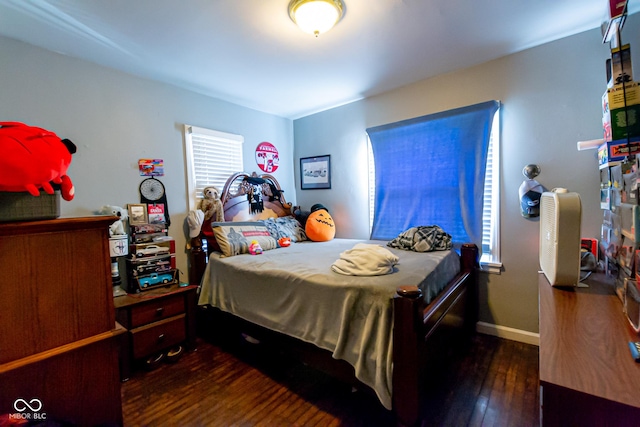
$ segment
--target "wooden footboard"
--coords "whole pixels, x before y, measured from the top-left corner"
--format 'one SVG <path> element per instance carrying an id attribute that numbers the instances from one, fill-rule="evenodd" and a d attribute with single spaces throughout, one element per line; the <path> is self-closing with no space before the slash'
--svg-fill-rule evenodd
<path id="1" fill-rule="evenodd" d="M 435 337 L 437 331 L 444 332 L 450 341 L 471 336 L 474 331 L 477 317 L 477 289 L 476 268 L 478 264 L 478 247 L 472 244 L 465 244 L 461 249 L 461 273 L 430 304 L 425 306 L 420 289 L 415 286 L 400 286 L 394 299 L 393 363 L 393 409 L 400 424 L 408 426 L 415 425 L 420 416 L 420 405 L 423 387 L 430 368 L 438 370 L 438 366 L 430 366 L 427 356 L 427 350 L 439 351 L 440 346 Z M 457 330 L 461 332 L 454 337 L 449 334 L 449 330 Z"/>

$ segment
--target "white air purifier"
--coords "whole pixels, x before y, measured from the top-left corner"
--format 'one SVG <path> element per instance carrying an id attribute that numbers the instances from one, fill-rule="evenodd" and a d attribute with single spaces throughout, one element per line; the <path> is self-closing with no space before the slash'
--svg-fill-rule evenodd
<path id="1" fill-rule="evenodd" d="M 581 201 L 578 193 L 570 192 L 565 189 L 559 188 L 552 191 L 542 193 L 540 201 L 540 233 L 539 260 L 542 271 L 552 286 L 578 286 L 580 281 L 581 247 Z"/>

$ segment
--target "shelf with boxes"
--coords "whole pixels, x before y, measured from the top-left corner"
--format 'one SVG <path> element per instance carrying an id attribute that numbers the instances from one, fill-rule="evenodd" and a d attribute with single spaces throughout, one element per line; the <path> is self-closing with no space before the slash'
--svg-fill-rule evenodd
<path id="1" fill-rule="evenodd" d="M 139 224 L 130 225 L 129 243 L 129 254 L 125 261 L 127 275 L 125 289 L 129 293 L 136 293 L 162 286 L 166 286 L 178 283 L 178 273 L 176 268 L 175 251 L 175 240 L 169 236 L 165 223 Z"/>
<path id="2" fill-rule="evenodd" d="M 623 305 L 623 309 L 634 329 L 638 330 L 640 323 L 640 294 L 638 285 L 640 281 L 640 195 L 638 183 L 640 179 L 640 83 L 633 80 L 631 45 L 622 43 L 622 30 L 626 15 L 626 1 L 610 1 L 610 18 L 603 27 L 603 43 L 609 43 L 611 55 L 607 62 L 607 86 L 601 98 L 603 134 L 603 140 L 598 149 L 598 161 L 600 170 L 601 204 L 603 211 L 603 217 L 600 246 L 605 259 L 606 272 L 615 279 L 615 290 Z"/>
<path id="3" fill-rule="evenodd" d="M 545 425 L 637 425 L 640 412 L 640 402 L 635 396 L 639 371 L 628 350 L 629 342 L 638 341 L 638 335 L 630 330 L 625 323 L 630 324 L 637 332 L 640 325 L 640 294 L 636 277 L 640 264 L 638 257 L 640 240 L 640 207 L 638 193 L 640 130 L 636 121 L 640 105 L 637 101 L 640 88 L 632 79 L 629 45 L 619 48 L 622 28 L 627 12 L 625 0 L 607 0 L 608 16 L 602 27 L 605 44 L 610 42 L 611 59 L 607 63 L 608 86 L 602 99 L 603 115 L 603 139 L 579 142 L 578 149 L 598 147 L 602 218 L 600 252 L 604 257 L 605 274 L 597 273 L 586 281 L 586 287 L 577 287 L 570 292 L 549 286 L 541 274 L 539 283 L 540 333 L 540 385 L 541 417 Z M 575 357 L 587 349 L 588 357 Z M 612 295 L 611 287 L 615 287 L 617 297 Z M 620 314 L 624 309 L 629 322 Z M 618 297 L 622 302 L 623 310 L 618 303 Z"/>

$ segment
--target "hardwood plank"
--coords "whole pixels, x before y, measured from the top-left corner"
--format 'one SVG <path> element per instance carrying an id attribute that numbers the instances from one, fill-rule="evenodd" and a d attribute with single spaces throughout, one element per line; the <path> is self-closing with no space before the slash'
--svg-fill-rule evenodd
<path id="1" fill-rule="evenodd" d="M 130 380 L 122 384 L 123 415 L 125 426 L 155 425 L 248 426 L 392 426 L 396 423 L 391 412 L 384 409 L 369 391 L 352 391 L 351 386 L 301 364 L 278 352 L 241 342 L 223 345 L 198 338 L 196 352 L 187 352 L 176 364 L 163 364 L 153 372 L 135 371 Z M 538 391 L 538 347 L 484 335 L 475 335 L 471 348 L 458 354 L 446 355 L 449 361 L 427 386 L 422 409 L 422 426 L 447 426 L 502 425 L 535 426 L 539 424 Z"/>
<path id="2" fill-rule="evenodd" d="M 474 426 L 492 426 L 498 414 L 494 413 L 500 409 L 495 407 L 495 399 L 503 387 L 502 371 L 506 360 L 510 360 L 510 354 L 503 343 L 503 340 L 498 340 L 496 344 L 495 354 L 491 361 L 477 401 L 469 425 Z"/>
<path id="3" fill-rule="evenodd" d="M 526 392 L 525 403 L 525 408 L 523 409 L 522 426 L 540 426 L 540 404 L 539 406 L 540 396 L 539 367 L 539 352 L 537 347 L 530 346 L 528 347 L 527 372 L 525 379 L 525 388 Z"/>
<path id="4" fill-rule="evenodd" d="M 475 339 L 473 347 L 469 350 L 473 355 L 467 354 L 465 359 L 461 360 L 457 366 L 450 371 L 454 373 L 454 378 L 446 383 L 457 385 L 449 391 L 450 398 L 441 406 L 451 408 L 447 411 L 440 411 L 444 417 L 437 425 L 465 425 L 471 417 L 475 407 L 468 402 L 475 402 L 479 397 L 486 375 L 495 352 L 495 342 L 497 339 L 493 337 L 484 337 L 484 339 Z M 467 363 L 470 357 L 472 357 L 472 363 Z"/>
<path id="5" fill-rule="evenodd" d="M 491 406 L 494 410 L 490 413 L 495 416 L 492 425 L 499 427 L 506 427 L 509 415 L 512 410 L 512 404 L 515 375 L 513 371 L 518 358 L 518 353 L 516 349 L 515 343 L 508 342 L 504 342 L 505 353 L 508 354 L 509 359 L 500 364 L 500 387 L 492 389 L 491 398 Z"/>

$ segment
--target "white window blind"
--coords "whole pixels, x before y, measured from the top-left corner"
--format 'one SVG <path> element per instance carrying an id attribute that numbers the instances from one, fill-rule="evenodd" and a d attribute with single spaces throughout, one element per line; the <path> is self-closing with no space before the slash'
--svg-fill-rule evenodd
<path id="1" fill-rule="evenodd" d="M 198 199 L 202 199 L 204 187 L 215 185 L 221 192 L 227 179 L 234 173 L 243 171 L 243 153 L 242 146 L 244 139 L 241 135 L 231 134 L 193 126 L 185 125 L 186 163 L 187 161 L 189 201 L 189 210 L 195 209 Z"/>
<path id="2" fill-rule="evenodd" d="M 483 227 L 482 250 L 482 257 L 481 262 L 486 269 L 490 271 L 496 268 L 500 268 L 499 222 L 499 181 L 499 164 L 499 147 L 500 111 L 498 111 L 494 117 L 488 151 L 487 166 L 485 175 L 485 179 L 483 207 Z"/>
<path id="3" fill-rule="evenodd" d="M 375 197 L 375 164 L 374 159 L 373 152 L 370 139 L 367 134 L 367 142 L 368 164 L 369 203 L 369 232 L 371 232 L 373 226 Z"/>

